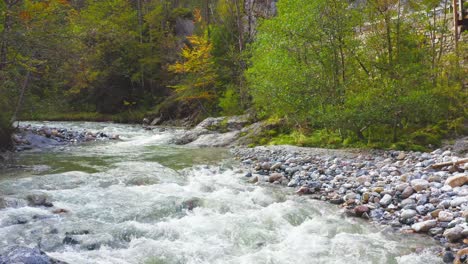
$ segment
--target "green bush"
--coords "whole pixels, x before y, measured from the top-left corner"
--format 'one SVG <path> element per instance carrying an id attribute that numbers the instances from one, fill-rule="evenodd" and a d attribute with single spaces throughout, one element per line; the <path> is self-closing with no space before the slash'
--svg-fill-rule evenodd
<path id="1" fill-rule="evenodd" d="M 240 96 L 237 90 L 233 86 L 229 86 L 226 90 L 223 95 L 219 100 L 219 106 L 221 107 L 223 116 L 224 115 L 237 115 L 243 113 L 243 110 L 240 101 Z"/>
<path id="2" fill-rule="evenodd" d="M 10 123 L 8 118 L 5 114 L 1 113 L 0 114 L 0 151 L 10 149 L 12 146 L 11 136 L 14 130 L 13 129 Z"/>

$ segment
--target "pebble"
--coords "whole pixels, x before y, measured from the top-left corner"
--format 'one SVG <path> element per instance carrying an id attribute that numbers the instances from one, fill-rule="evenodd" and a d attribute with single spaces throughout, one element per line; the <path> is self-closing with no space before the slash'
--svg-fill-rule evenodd
<path id="1" fill-rule="evenodd" d="M 454 198 L 450 203 L 450 206 L 455 207 L 459 206 L 465 203 L 468 203 L 468 197 L 458 197 Z"/>
<path id="2" fill-rule="evenodd" d="M 381 200 L 380 199 L 380 204 L 384 206 L 388 206 L 391 202 L 392 198 L 392 196 L 388 194 L 385 194 Z"/>
<path id="3" fill-rule="evenodd" d="M 411 186 L 407 186 L 403 191 L 401 195 L 402 198 L 405 199 L 411 196 L 414 192 L 413 188 Z"/>
<path id="4" fill-rule="evenodd" d="M 411 218 L 415 216 L 416 216 L 417 212 L 415 210 L 409 209 L 405 209 L 401 211 L 401 218 L 406 220 L 407 219 Z"/>
<path id="5" fill-rule="evenodd" d="M 437 221 L 435 220 L 429 220 L 425 221 L 416 223 L 411 226 L 412 229 L 417 232 L 426 232 L 430 229 L 436 226 L 437 225 Z"/>
<path id="6" fill-rule="evenodd" d="M 443 211 L 439 212 L 438 216 L 438 220 L 444 222 L 448 222 L 452 221 L 454 217 L 453 214 L 447 211 Z"/>
<path id="7" fill-rule="evenodd" d="M 284 176 L 280 173 L 273 173 L 269 176 L 268 180 L 270 183 L 274 183 L 273 182 L 281 180 L 283 177 Z"/>
<path id="8" fill-rule="evenodd" d="M 416 192 L 421 192 L 423 190 L 427 189 L 429 185 L 429 182 L 427 180 L 421 179 L 416 179 L 411 181 L 411 185 Z"/>
<path id="9" fill-rule="evenodd" d="M 448 239 L 447 240 L 451 242 L 455 242 L 462 238 L 462 236 L 463 228 L 460 226 L 455 226 L 455 227 L 447 229 L 445 231 L 443 234 L 444 237 Z"/>

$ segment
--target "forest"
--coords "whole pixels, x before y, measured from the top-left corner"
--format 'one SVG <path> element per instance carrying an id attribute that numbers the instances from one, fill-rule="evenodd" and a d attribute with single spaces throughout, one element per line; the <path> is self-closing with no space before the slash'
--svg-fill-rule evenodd
<path id="1" fill-rule="evenodd" d="M 188 120 L 195 123 L 209 116 L 222 116 L 250 113 L 258 119 L 275 125 L 257 140 L 258 144 L 289 144 L 326 147 L 361 147 L 423 150 L 438 146 L 443 139 L 467 135 L 467 60 L 468 50 L 466 31 L 457 42 L 453 35 L 451 0 L 416 0 L 412 1 L 384 0 L 353 1 L 347 0 L 261 0 L 1 0 L 0 5 L 0 146 L 8 147 L 16 120 L 82 120 L 128 122 L 140 122 L 145 117 L 159 117 L 163 120 Z"/>

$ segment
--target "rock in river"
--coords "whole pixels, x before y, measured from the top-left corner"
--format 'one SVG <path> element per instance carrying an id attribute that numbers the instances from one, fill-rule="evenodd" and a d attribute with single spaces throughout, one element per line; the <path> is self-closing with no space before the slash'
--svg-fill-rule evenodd
<path id="1" fill-rule="evenodd" d="M 31 206 L 39 206 L 52 207 L 53 205 L 49 200 L 48 196 L 46 194 L 42 193 L 38 193 L 34 194 L 31 194 L 27 196 L 28 204 Z"/>
<path id="2" fill-rule="evenodd" d="M 37 248 L 33 248 L 14 246 L 8 249 L 4 255 L 0 255 L 0 264 L 10 264 L 14 263 L 23 264 L 65 264 L 64 262 L 58 261 L 51 258 L 44 253 L 44 252 Z"/>
<path id="3" fill-rule="evenodd" d="M 270 174 L 268 181 L 271 183 L 273 183 L 273 182 L 281 180 L 283 177 L 284 176 L 280 173 L 274 173 Z"/>

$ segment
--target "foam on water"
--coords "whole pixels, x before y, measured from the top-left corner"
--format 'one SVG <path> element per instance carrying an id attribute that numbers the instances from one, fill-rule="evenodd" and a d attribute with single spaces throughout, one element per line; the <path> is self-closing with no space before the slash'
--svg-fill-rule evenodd
<path id="1" fill-rule="evenodd" d="M 355 219 L 345 218 L 340 215 L 337 207 L 307 198 L 294 195 L 291 190 L 276 186 L 257 186 L 247 183 L 242 174 L 235 172 L 233 162 L 222 162 L 218 165 L 196 165 L 177 170 L 161 165 L 168 155 L 173 159 L 184 159 L 184 152 L 195 151 L 167 146 L 160 148 L 155 146 L 166 144 L 171 135 L 145 131 L 129 126 L 126 139 L 122 142 L 108 142 L 75 147 L 48 157 L 50 170 L 35 176 L 0 179 L 0 192 L 10 199 L 18 199 L 18 206 L 0 210 L 0 252 L 8 245 L 17 244 L 40 247 L 53 257 L 71 263 L 191 263 L 379 263 L 437 263 L 437 258 L 431 252 L 414 253 L 420 248 L 434 246 L 433 242 L 425 237 L 394 234 Z M 92 170 L 70 170 L 57 173 L 50 159 L 65 159 L 69 162 L 90 162 L 88 158 L 95 159 L 100 164 Z M 47 194 L 54 204 L 54 208 L 33 208 L 28 206 L 24 200 L 27 195 L 38 192 Z M 69 213 L 57 214 L 52 211 L 58 208 L 67 209 Z M 127 126 L 118 125 L 119 132 L 125 133 Z M 152 151 L 160 151 L 159 156 L 153 156 Z M 35 160 L 34 155 L 28 153 L 28 159 Z M 81 124 L 93 127 L 100 126 L 95 124 Z M 212 159 L 221 158 L 216 152 Z"/>

